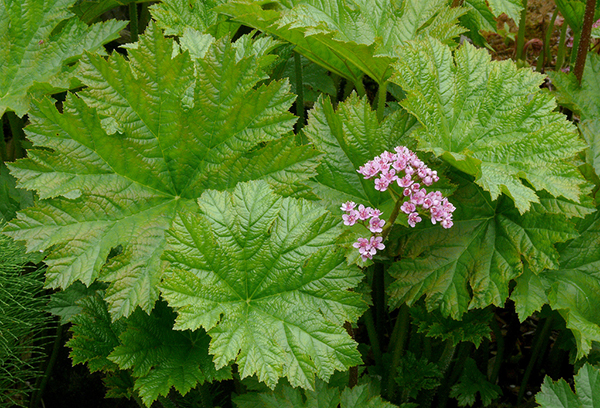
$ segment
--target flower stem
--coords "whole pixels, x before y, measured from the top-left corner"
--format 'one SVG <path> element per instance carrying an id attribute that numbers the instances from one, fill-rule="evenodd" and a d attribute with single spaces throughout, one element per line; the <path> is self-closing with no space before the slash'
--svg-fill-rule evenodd
<path id="1" fill-rule="evenodd" d="M 557 71 L 561 69 L 564 63 L 565 56 L 566 50 L 566 33 L 568 25 L 565 20 L 562 25 L 559 40 L 559 47 L 557 53 L 557 60 L 555 68 Z"/>
<path id="2" fill-rule="evenodd" d="M 553 317 L 551 314 L 543 323 L 541 329 L 538 327 L 534 341 L 532 353 L 523 377 L 520 390 L 517 399 L 517 403 L 519 403 L 525 395 L 526 387 L 536 362 L 543 348 L 542 346 L 548 337 Z"/>
<path id="3" fill-rule="evenodd" d="M 594 16 L 596 4 L 596 0 L 587 0 L 582 30 L 574 69 L 574 73 L 580 85 L 581 83 L 583 73 L 590 42 L 592 26 L 594 22 Z"/>
<path id="4" fill-rule="evenodd" d="M 296 92 L 297 96 L 296 103 L 296 113 L 299 118 L 297 123 L 296 130 L 297 134 L 305 125 L 306 121 L 305 117 L 304 104 L 303 71 L 301 55 L 297 52 L 294 52 L 295 73 L 296 83 Z"/>
<path id="5" fill-rule="evenodd" d="M 138 18 L 137 3 L 135 2 L 129 3 L 130 34 L 131 40 L 134 43 L 138 41 Z"/>
<path id="6" fill-rule="evenodd" d="M 548 64 L 551 62 L 550 44 L 553 32 L 554 32 L 555 22 L 558 15 L 558 7 L 556 7 L 552 15 L 551 19 L 547 28 L 544 42 L 543 47 L 544 45 L 544 51 L 542 55 L 544 56 L 545 63 Z"/>
<path id="7" fill-rule="evenodd" d="M 384 227 L 381 235 L 383 239 L 382 241 L 386 241 L 385 240 L 389 234 L 399 214 L 400 210 L 403 200 L 399 199 L 397 199 L 393 210 L 391 214 Z M 394 193 L 392 193 L 392 196 L 394 196 Z M 392 191 L 391 189 L 388 191 Z"/>
<path id="8" fill-rule="evenodd" d="M 528 0 L 523 0 L 522 5 L 523 3 L 523 9 L 520 17 L 518 33 L 516 45 L 516 60 L 522 60 L 524 56 L 525 31 L 526 27 L 527 9 Z"/>
<path id="9" fill-rule="evenodd" d="M 389 399 L 393 398 L 394 390 L 395 374 L 407 342 L 409 332 L 410 322 L 409 307 L 404 303 L 400 308 L 397 318 L 390 340 L 389 349 L 391 349 L 391 357 L 392 359 L 390 369 L 388 373 L 387 381 L 382 381 L 382 382 L 386 388 L 384 391 L 384 395 Z"/>
<path id="10" fill-rule="evenodd" d="M 377 117 L 380 122 L 383 120 L 386 103 L 387 95 L 387 81 L 385 82 L 379 86 L 378 92 L 377 107 Z"/>

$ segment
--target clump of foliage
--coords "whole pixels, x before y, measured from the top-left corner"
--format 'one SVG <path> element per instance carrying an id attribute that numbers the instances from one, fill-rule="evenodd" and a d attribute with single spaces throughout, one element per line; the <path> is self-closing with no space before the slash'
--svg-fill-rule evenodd
<path id="1" fill-rule="evenodd" d="M 0 166 L 0 191 L 7 199 L 5 236 L 24 242 L 29 253 L 45 253 L 45 286 L 57 291 L 49 308 L 70 326 L 71 360 L 106 374 L 107 396 L 133 398 L 141 406 L 201 403 L 235 406 L 425 407 L 455 398 L 460 406 L 490 405 L 504 393 L 497 382 L 506 357 L 496 312 L 510 302 L 521 322 L 548 306 L 556 312 L 543 319 L 523 380 L 523 393 L 555 318 L 572 341 L 572 358 L 582 363 L 600 341 L 600 315 L 591 305 L 600 303 L 598 224 L 595 193 L 599 188 L 596 145 L 599 100 L 594 95 L 597 58 L 590 55 L 582 83 L 569 75 L 555 74 L 558 99 L 582 119 L 579 129 L 559 111 L 554 95 L 540 89 L 545 77 L 510 61 L 492 61 L 488 50 L 471 45 L 486 42 L 482 34 L 502 11 L 517 19 L 522 1 L 379 0 L 375 1 L 283 0 L 271 2 L 166 0 L 150 7 L 127 1 L 131 42 L 109 55 L 102 48 L 126 23 L 111 21 L 87 25 L 113 6 L 109 0 L 89 2 L 34 0 L 22 3 L 4 0 L 0 32 L 8 42 L 17 23 L 42 26 L 33 37 L 16 36 L 24 53 L 4 58 L 13 78 L 1 91 L 15 149 L 0 147 L 11 175 Z M 138 10 L 152 13 L 153 21 L 138 31 Z M 424 383 L 412 388 L 408 380 L 415 372 Z M 58 104 L 52 95 L 72 89 Z"/>

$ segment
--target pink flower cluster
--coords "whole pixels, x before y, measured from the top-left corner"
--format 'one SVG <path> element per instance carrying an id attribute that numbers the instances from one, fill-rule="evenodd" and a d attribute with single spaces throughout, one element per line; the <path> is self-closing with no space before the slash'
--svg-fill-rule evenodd
<path id="1" fill-rule="evenodd" d="M 356 210 L 356 203 L 349 201 L 341 205 L 341 209 L 346 213 L 342 217 L 346 226 L 351 226 L 360 221 L 363 225 L 368 224 L 368 228 L 372 234 L 377 234 L 382 232 L 385 221 L 378 217 L 382 214 L 380 210 L 365 206 L 360 204 Z M 376 254 L 377 250 L 381 250 L 386 247 L 382 242 L 383 238 L 380 236 L 372 235 L 369 239 L 365 238 L 358 238 L 357 242 L 352 245 L 358 249 L 363 261 L 370 259 Z"/>
<path id="2" fill-rule="evenodd" d="M 419 159 L 415 153 L 403 146 L 399 146 L 394 149 L 396 153 L 384 152 L 380 155 L 359 168 L 358 172 L 366 179 L 379 175 L 375 180 L 375 189 L 385 192 L 391 183 L 396 182 L 398 186 L 404 189 L 402 194 L 409 199 L 402 204 L 401 210 L 408 215 L 408 224 L 413 227 L 422 220 L 416 209 L 420 206 L 425 210 L 429 210 L 433 224 L 440 222 L 443 228 L 449 228 L 453 226 L 452 215 L 455 208 L 439 191 L 427 193 L 426 189 L 420 185 L 430 186 L 439 180 L 437 172 L 432 170 Z"/>

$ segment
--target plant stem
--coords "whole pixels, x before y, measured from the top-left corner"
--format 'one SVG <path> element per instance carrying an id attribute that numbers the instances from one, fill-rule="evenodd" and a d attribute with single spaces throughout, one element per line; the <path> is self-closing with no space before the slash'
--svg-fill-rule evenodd
<path id="1" fill-rule="evenodd" d="M 385 110 L 387 93 L 387 81 L 380 85 L 378 90 L 377 109 L 377 117 L 380 123 L 383 119 Z"/>
<path id="2" fill-rule="evenodd" d="M 303 74 L 303 70 L 301 56 L 298 52 L 294 52 L 295 73 L 296 85 L 296 92 L 297 96 L 296 103 L 296 113 L 299 118 L 296 127 L 296 131 L 298 135 L 300 131 L 305 125 L 306 121 L 304 107 L 304 99 Z M 300 140 L 300 142 L 302 145 L 304 141 Z"/>
<path id="3" fill-rule="evenodd" d="M 367 333 L 371 344 L 374 358 L 375 362 L 378 367 L 382 367 L 382 356 L 379 339 L 376 331 L 371 308 L 369 308 L 363 316 L 364 322 L 367 329 Z"/>
<path id="4" fill-rule="evenodd" d="M 523 0 L 522 2 L 523 6 L 523 10 L 522 10 L 519 23 L 519 27 L 516 45 L 516 60 L 522 60 L 524 55 L 523 54 L 524 43 L 526 24 L 527 12 L 527 8 L 528 0 Z"/>
<path id="5" fill-rule="evenodd" d="M 504 352 L 504 338 L 502 334 L 501 330 L 495 318 L 491 322 L 492 329 L 494 333 L 497 349 L 496 355 L 489 380 L 493 384 L 495 384 L 498 378 L 499 372 L 502 364 Z"/>
<path id="6" fill-rule="evenodd" d="M 546 63 L 551 63 L 550 43 L 554 29 L 555 21 L 558 15 L 558 7 L 556 7 L 553 13 L 550 21 L 546 31 L 545 39 L 543 44 L 544 48 L 543 56 Z"/>
<path id="7" fill-rule="evenodd" d="M 396 370 L 403 354 L 408 337 L 410 321 L 409 308 L 405 303 L 400 308 L 397 318 L 390 340 L 389 348 L 392 349 L 391 355 L 392 359 L 388 376 L 387 381 L 381 381 L 385 388 L 383 394 L 389 399 L 393 398 L 393 394 Z"/>
<path id="8" fill-rule="evenodd" d="M 0 117 L 0 161 L 5 162 L 7 159 L 7 153 L 4 132 L 4 128 L 3 124 L 4 120 L 4 115 Z"/>
<path id="9" fill-rule="evenodd" d="M 146 407 L 140 397 L 134 391 L 133 396 L 133 398 L 140 408 L 146 408 Z"/>
<path id="10" fill-rule="evenodd" d="M 361 77 L 357 79 L 357 80 L 354 84 L 355 87 L 357 92 L 360 97 L 364 97 L 366 95 L 366 91 L 363 82 L 363 78 Z"/>
<path id="11" fill-rule="evenodd" d="M 375 326 L 378 340 L 381 341 L 384 337 L 384 331 L 383 326 L 385 318 L 385 276 L 384 265 L 381 263 L 376 263 L 374 267 L 372 289 L 373 301 L 375 312 Z M 377 345 L 381 348 L 381 343 Z"/>
<path id="12" fill-rule="evenodd" d="M 349 381 L 348 385 L 350 389 L 357 385 L 358 381 L 358 366 L 352 366 L 349 370 Z M 344 322 L 344 327 L 352 339 L 354 339 L 354 331 L 350 322 Z"/>
<path id="13" fill-rule="evenodd" d="M 589 49 L 592 26 L 594 22 L 594 16 L 596 4 L 596 0 L 587 0 L 582 30 L 574 69 L 574 73 L 580 85 L 582 78 L 584 69 L 588 50 Z"/>
<path id="14" fill-rule="evenodd" d="M 557 71 L 561 69 L 563 65 L 566 51 L 566 32 L 568 26 L 565 20 L 562 25 L 559 40 L 559 47 L 557 53 L 557 60 L 555 68 Z"/>
<path id="15" fill-rule="evenodd" d="M 524 374 L 519 392 L 517 399 L 517 403 L 520 403 L 525 393 L 527 384 L 532 371 L 539 356 L 543 348 L 542 346 L 548 336 L 553 318 L 551 314 L 544 322 L 540 331 L 539 327 L 536 333 L 536 337 L 534 340 L 532 352 L 531 356 Z"/>
<path id="16" fill-rule="evenodd" d="M 424 406 L 426 407 L 430 407 L 434 397 L 439 391 L 440 397 L 438 403 L 438 407 L 444 407 L 447 401 L 450 387 L 451 375 L 452 373 L 448 374 L 447 371 L 451 363 L 456 350 L 456 346 L 452 344 L 452 340 L 448 340 L 438 362 L 438 366 L 445 379 L 442 385 L 430 391 L 427 395 Z"/>
<path id="17" fill-rule="evenodd" d="M 22 143 L 25 138 L 23 127 L 23 120 L 17 116 L 14 112 L 10 111 L 5 113 L 8 119 L 12 135 L 12 141 L 14 148 L 14 153 L 12 158 L 8 156 L 8 160 L 15 160 L 24 157 L 24 151 Z"/>
<path id="18" fill-rule="evenodd" d="M 138 41 L 138 20 L 137 3 L 133 2 L 129 4 L 129 13 L 130 25 L 129 23 L 131 41 L 135 43 L 136 42 Z"/>
<path id="19" fill-rule="evenodd" d="M 400 210 L 403 200 L 399 198 L 395 201 L 395 205 L 393 210 L 382 231 L 381 235 L 383 239 L 382 241 L 386 241 L 385 240 L 389 234 L 399 214 Z M 392 197 L 395 199 L 393 194 L 392 192 Z"/>

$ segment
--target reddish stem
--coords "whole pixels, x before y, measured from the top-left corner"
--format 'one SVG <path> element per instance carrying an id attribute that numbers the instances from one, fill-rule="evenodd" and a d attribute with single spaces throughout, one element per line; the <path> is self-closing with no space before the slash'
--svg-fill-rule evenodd
<path id="1" fill-rule="evenodd" d="M 582 79 L 587 55 L 590 44 L 591 32 L 594 21 L 594 15 L 596 3 L 596 0 L 587 0 L 581 36 L 574 71 L 575 75 L 580 85 Z"/>

